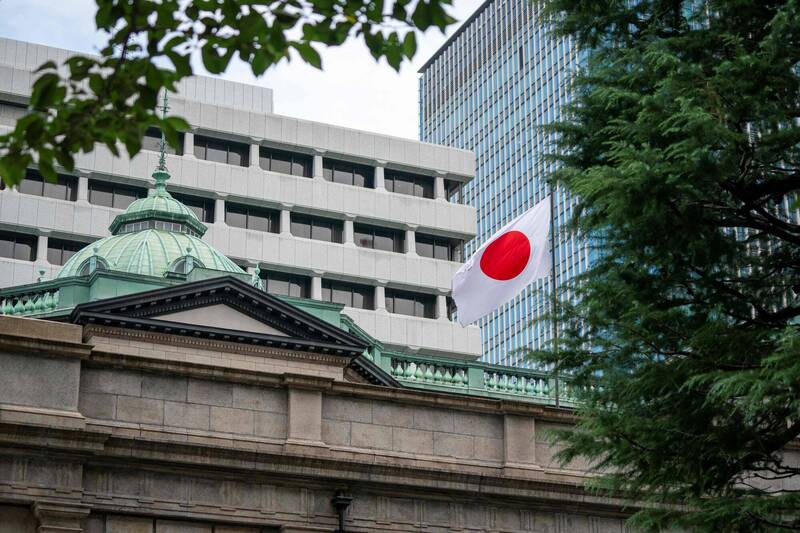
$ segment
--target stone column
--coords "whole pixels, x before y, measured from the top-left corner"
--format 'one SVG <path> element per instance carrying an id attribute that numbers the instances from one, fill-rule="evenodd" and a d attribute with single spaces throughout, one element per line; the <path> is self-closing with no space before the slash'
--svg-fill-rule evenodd
<path id="1" fill-rule="evenodd" d="M 313 275 L 311 279 L 311 288 L 310 295 L 311 299 L 318 300 L 322 300 L 322 273 L 318 271 L 314 271 Z"/>
<path id="2" fill-rule="evenodd" d="M 354 238 L 354 215 L 346 214 L 343 226 L 343 244 L 346 246 L 355 247 Z"/>
<path id="3" fill-rule="evenodd" d="M 312 176 L 315 178 L 323 179 L 323 156 L 326 151 L 319 149 L 315 149 L 313 159 L 313 172 Z"/>
<path id="4" fill-rule="evenodd" d="M 195 158 L 194 151 L 194 132 L 190 131 L 184 132 L 184 156 Z"/>
<path id="5" fill-rule="evenodd" d="M 84 175 L 78 176 L 77 202 L 82 203 L 88 203 L 89 195 L 89 189 L 88 176 Z"/>
<path id="6" fill-rule="evenodd" d="M 536 466 L 535 443 L 535 423 L 534 418 L 530 416 L 511 414 L 504 414 L 504 468 L 532 468 Z"/>
<path id="7" fill-rule="evenodd" d="M 380 190 L 385 191 L 385 169 L 386 161 L 378 160 L 376 162 L 374 174 L 374 185 L 376 190 Z"/>
<path id="8" fill-rule="evenodd" d="M 249 168 L 260 168 L 260 145 L 256 139 L 253 139 L 253 143 L 250 144 L 249 161 Z"/>
<path id="9" fill-rule="evenodd" d="M 436 299 L 436 318 L 439 320 L 449 320 L 447 312 L 447 296 L 444 294 L 437 294 Z"/>
<path id="10" fill-rule="evenodd" d="M 280 219 L 279 229 L 281 235 L 291 235 L 291 209 L 293 206 L 289 204 L 281 204 Z"/>
<path id="11" fill-rule="evenodd" d="M 43 262 L 47 262 L 47 257 L 49 237 L 49 230 L 42 230 L 37 239 L 36 260 L 37 263 Z"/>
<path id="12" fill-rule="evenodd" d="M 434 180 L 434 199 L 439 200 L 446 200 L 445 179 L 445 173 L 437 170 L 437 174 Z"/>
<path id="13" fill-rule="evenodd" d="M 90 514 L 90 506 L 78 503 L 54 501 L 36 501 L 33 506 L 34 514 L 37 519 L 38 523 L 37 533 L 81 533 L 83 530 L 80 522 Z"/>
<path id="14" fill-rule="evenodd" d="M 214 220 L 214 224 L 225 224 L 225 196 L 221 195 L 215 199 Z"/>
<path id="15" fill-rule="evenodd" d="M 418 226 L 414 225 L 406 225 L 405 236 L 405 254 L 416 255 L 416 246 L 415 231 Z"/>
<path id="16" fill-rule="evenodd" d="M 385 285 L 386 282 L 379 280 L 377 285 L 375 287 L 374 299 L 375 301 L 375 310 L 381 312 L 386 312 Z"/>
<path id="17" fill-rule="evenodd" d="M 333 380 L 329 378 L 284 374 L 284 382 L 288 389 L 287 446 L 297 445 L 308 446 L 326 446 L 322 440 L 322 391 L 330 388 Z"/>

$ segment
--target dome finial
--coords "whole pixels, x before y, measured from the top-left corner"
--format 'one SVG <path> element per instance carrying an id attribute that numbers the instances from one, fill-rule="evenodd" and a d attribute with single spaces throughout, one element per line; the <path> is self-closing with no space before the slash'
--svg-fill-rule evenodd
<path id="1" fill-rule="evenodd" d="M 159 146 L 160 153 L 159 156 L 159 163 L 155 171 L 152 175 L 155 181 L 156 190 L 156 194 L 165 192 L 165 183 L 171 177 L 166 167 L 166 138 L 162 127 L 161 129 L 161 138 Z M 163 103 L 161 107 L 162 119 L 165 119 L 169 108 L 168 103 L 168 96 L 167 91 L 165 88 L 163 98 Z"/>

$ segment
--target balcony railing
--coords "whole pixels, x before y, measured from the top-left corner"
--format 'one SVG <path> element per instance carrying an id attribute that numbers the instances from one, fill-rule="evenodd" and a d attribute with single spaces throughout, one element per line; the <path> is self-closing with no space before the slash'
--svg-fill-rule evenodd
<path id="1" fill-rule="evenodd" d="M 569 382 L 562 377 L 558 380 L 549 372 L 523 368 L 507 367 L 474 361 L 466 361 L 433 356 L 415 355 L 375 349 L 364 356 L 404 385 L 408 387 L 490 398 L 519 400 L 548 405 L 566 407 L 574 407 L 575 401 Z"/>

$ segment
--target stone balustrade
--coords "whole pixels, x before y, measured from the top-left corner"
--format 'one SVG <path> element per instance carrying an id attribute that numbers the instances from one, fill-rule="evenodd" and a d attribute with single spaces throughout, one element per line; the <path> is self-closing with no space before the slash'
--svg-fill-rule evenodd
<path id="1" fill-rule="evenodd" d="M 476 396 L 514 399 L 549 405 L 574 406 L 574 391 L 566 378 L 557 379 L 549 372 L 528 369 L 487 364 L 475 361 L 467 361 L 434 356 L 412 355 L 389 352 L 376 351 L 365 356 L 408 387 L 440 391 L 449 391 Z M 558 381 L 558 394 L 556 394 L 556 381 Z"/>

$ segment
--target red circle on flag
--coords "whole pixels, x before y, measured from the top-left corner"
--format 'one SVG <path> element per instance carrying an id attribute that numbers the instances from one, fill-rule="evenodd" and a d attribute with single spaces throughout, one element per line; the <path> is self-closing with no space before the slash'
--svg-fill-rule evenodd
<path id="1" fill-rule="evenodd" d="M 489 244 L 482 255 L 480 261 L 480 269 L 490 278 L 501 281 L 510 280 L 517 276 L 524 270 L 528 263 L 531 251 L 530 243 L 526 235 L 520 231 L 512 230 L 500 236 Z"/>

